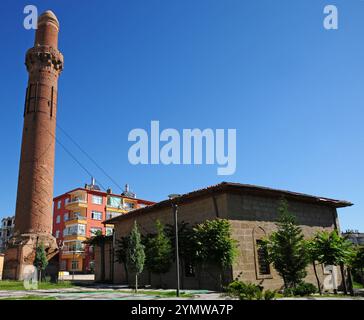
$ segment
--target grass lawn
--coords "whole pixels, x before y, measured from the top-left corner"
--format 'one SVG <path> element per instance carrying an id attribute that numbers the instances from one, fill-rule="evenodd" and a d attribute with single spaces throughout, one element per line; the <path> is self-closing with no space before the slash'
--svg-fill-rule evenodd
<path id="1" fill-rule="evenodd" d="M 172 291 L 152 290 L 141 290 L 136 293 L 135 292 L 134 290 L 118 290 L 118 292 L 123 293 L 133 294 L 138 294 L 151 295 L 161 297 L 176 297 L 176 291 Z M 194 294 L 181 291 L 180 293 L 180 297 L 189 298 L 194 296 Z"/>
<path id="2" fill-rule="evenodd" d="M 364 288 L 363 284 L 353 281 L 353 288 L 356 289 L 360 289 Z"/>
<path id="3" fill-rule="evenodd" d="M 29 295 L 27 296 L 16 297 L 0 298 L 0 300 L 58 300 L 54 297 L 37 296 L 35 295 Z"/>
<path id="4" fill-rule="evenodd" d="M 74 286 L 71 281 L 65 281 L 57 283 L 41 282 L 38 283 L 38 289 L 47 290 L 65 288 L 70 288 L 74 287 Z M 23 285 L 23 281 L 2 280 L 1 282 L 0 280 L 0 290 L 26 290 Z"/>

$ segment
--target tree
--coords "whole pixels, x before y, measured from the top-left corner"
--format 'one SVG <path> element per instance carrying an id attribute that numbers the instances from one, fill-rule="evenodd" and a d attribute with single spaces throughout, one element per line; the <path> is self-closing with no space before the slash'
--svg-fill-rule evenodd
<path id="1" fill-rule="evenodd" d="M 46 268 L 48 264 L 48 262 L 45 251 L 44 244 L 41 242 L 40 244 L 36 246 L 36 253 L 33 265 L 39 270 L 39 278 L 41 282 L 42 280 L 42 270 L 43 272 Z"/>
<path id="2" fill-rule="evenodd" d="M 307 273 L 305 269 L 308 263 L 308 256 L 303 234 L 301 228 L 297 226 L 295 217 L 289 213 L 287 200 L 282 199 L 278 207 L 279 217 L 277 223 L 278 230 L 276 232 L 272 233 L 270 237 L 263 242 L 267 250 L 268 261 L 273 263 L 274 267 L 283 279 L 285 288 L 295 288 L 305 277 Z"/>
<path id="3" fill-rule="evenodd" d="M 197 252 L 196 241 L 194 241 L 194 230 L 190 227 L 188 223 L 182 221 L 178 223 L 178 233 L 179 253 L 181 268 L 183 270 L 188 266 L 190 267 L 190 271 L 192 272 L 196 271 L 194 269 L 197 263 L 196 258 L 197 258 L 196 253 Z M 174 225 L 167 224 L 165 227 L 165 231 L 172 245 L 173 255 L 173 259 L 175 262 L 175 229 Z M 184 278 L 182 275 L 181 279 L 182 289 L 184 286 L 183 282 Z"/>
<path id="4" fill-rule="evenodd" d="M 306 242 L 307 246 L 308 255 L 312 263 L 316 280 L 317 281 L 317 285 L 319 292 L 320 295 L 322 295 L 322 290 L 320 280 L 317 272 L 316 263 L 319 259 L 319 252 L 317 248 L 316 244 L 314 240 L 310 240 Z"/>
<path id="5" fill-rule="evenodd" d="M 203 223 L 199 224 L 193 229 L 195 234 L 192 240 L 196 242 L 196 252 L 197 258 L 201 263 L 207 262 L 213 265 L 217 265 L 220 271 L 219 278 L 219 284 L 222 288 L 224 270 L 226 267 L 230 267 L 233 263 L 237 255 L 237 241 L 231 238 L 231 227 L 229 221 L 225 219 L 216 219 L 212 220 L 207 220 Z"/>
<path id="6" fill-rule="evenodd" d="M 138 229 L 136 221 L 135 220 L 134 225 L 128 238 L 128 247 L 126 253 L 126 259 L 128 267 L 131 271 L 135 272 L 135 293 L 138 289 L 138 275 L 142 272 L 144 268 L 145 258 L 144 246 L 141 241 L 141 236 Z"/>
<path id="7" fill-rule="evenodd" d="M 317 233 L 313 240 L 312 245 L 316 253 L 315 258 L 321 263 L 328 265 L 340 266 L 340 267 L 345 295 L 347 293 L 346 279 L 344 269 L 344 265 L 349 265 L 352 261 L 355 254 L 353 248 L 353 244 L 338 234 L 337 230 L 331 232 L 323 231 Z"/>
<path id="8" fill-rule="evenodd" d="M 145 263 L 148 270 L 155 274 L 159 274 L 161 283 L 161 275 L 169 271 L 172 261 L 172 247 L 170 239 L 167 236 L 164 230 L 164 227 L 158 219 L 156 223 L 157 234 L 149 234 L 145 239 L 145 247 L 146 259 Z"/>
<path id="9" fill-rule="evenodd" d="M 363 273 L 364 265 L 364 247 L 357 247 L 355 252 L 355 256 L 353 257 L 352 266 L 353 270 L 358 277 L 358 273 L 361 275 L 359 276 L 362 283 L 364 284 L 364 271 Z"/>
<path id="10" fill-rule="evenodd" d="M 123 264 L 125 273 L 126 279 L 128 279 L 128 275 L 127 258 L 127 253 L 129 244 L 129 240 L 128 237 L 121 237 L 121 238 L 117 240 L 117 248 L 115 249 L 115 253 L 116 261 L 122 264 Z"/>
<path id="11" fill-rule="evenodd" d="M 101 265 L 101 269 L 100 280 L 103 281 L 105 280 L 105 247 L 106 239 L 110 237 L 103 235 L 101 230 L 97 230 L 94 235 L 94 236 L 86 240 L 84 243 L 88 244 L 92 246 L 98 246 L 100 247 Z"/>

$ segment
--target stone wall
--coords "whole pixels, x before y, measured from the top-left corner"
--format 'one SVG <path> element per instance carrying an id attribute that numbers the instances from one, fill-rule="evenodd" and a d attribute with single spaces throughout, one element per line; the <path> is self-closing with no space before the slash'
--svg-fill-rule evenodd
<path id="1" fill-rule="evenodd" d="M 256 241 L 270 234 L 276 230 L 277 211 L 279 199 L 275 198 L 261 197 L 243 194 L 224 193 L 202 197 L 190 202 L 179 205 L 178 210 L 178 222 L 186 221 L 192 226 L 208 219 L 221 218 L 227 219 L 231 222 L 233 238 L 237 240 L 239 254 L 236 262 L 230 269 L 226 271 L 224 277 L 227 282 L 239 276 L 241 280 L 261 284 L 267 289 L 280 289 L 284 282 L 271 265 L 270 274 L 264 275 L 259 274 Z M 337 221 L 336 209 L 325 205 L 294 201 L 289 201 L 289 209 L 297 218 L 306 238 L 311 238 L 318 230 L 333 230 Z M 158 218 L 163 224 L 173 224 L 173 213 L 172 208 L 161 208 L 132 215 L 117 222 L 114 229 L 117 238 L 128 235 L 135 221 L 137 222 L 141 233 L 145 234 L 155 232 L 155 223 Z M 196 270 L 196 277 L 186 277 L 182 265 L 181 272 L 181 287 L 187 289 L 208 289 L 215 290 L 219 289 L 218 269 L 209 266 L 203 270 Z M 170 271 L 162 276 L 151 274 L 146 271 L 141 275 L 139 281 L 140 285 L 150 285 L 154 287 L 174 288 L 176 283 L 175 276 L 175 264 Z M 123 265 L 115 262 L 113 283 L 134 284 L 134 278 L 132 274 L 126 275 Z M 317 269 L 321 281 L 329 288 L 332 280 L 329 273 L 324 274 L 323 265 L 317 265 Z M 307 268 L 308 274 L 306 281 L 316 284 L 316 279 L 311 265 Z M 98 251 L 96 251 L 96 266 L 99 265 Z M 95 279 L 99 279 L 98 270 Z"/>
<path id="2" fill-rule="evenodd" d="M 276 289 L 282 287 L 283 283 L 282 279 L 271 266 L 271 275 L 260 275 L 258 266 L 256 241 L 272 233 L 277 230 L 275 222 L 278 217 L 277 209 L 279 204 L 279 199 L 265 198 L 256 196 L 236 194 L 227 194 L 228 214 L 228 218 L 232 224 L 233 236 L 239 242 L 239 254 L 236 262 L 233 267 L 233 278 L 240 276 L 241 280 L 263 285 L 266 289 Z M 314 236 L 317 231 L 327 230 L 329 231 L 333 230 L 337 221 L 337 214 L 334 208 L 317 204 L 312 204 L 301 202 L 295 202 L 289 201 L 289 211 L 296 216 L 297 221 L 303 231 L 305 238 L 310 238 Z M 316 284 L 316 279 L 313 271 L 313 267 L 309 265 L 306 281 Z M 317 269 L 321 282 L 326 281 L 329 274 L 324 274 L 323 265 L 317 265 Z"/>

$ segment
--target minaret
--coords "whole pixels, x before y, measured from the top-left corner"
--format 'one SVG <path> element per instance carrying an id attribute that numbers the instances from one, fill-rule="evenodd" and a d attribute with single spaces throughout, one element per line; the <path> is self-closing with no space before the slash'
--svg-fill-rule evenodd
<path id="1" fill-rule="evenodd" d="M 34 47 L 27 51 L 25 64 L 29 75 L 24 107 L 24 119 L 16 207 L 14 235 L 10 242 L 5 258 L 4 274 L 6 278 L 22 279 L 24 266 L 33 263 L 35 250 L 37 243 L 43 242 L 49 259 L 58 251 L 56 241 L 52 234 L 52 215 L 55 145 L 56 116 L 57 108 L 58 78 L 63 68 L 63 56 L 58 50 L 58 42 L 59 22 L 53 11 L 45 11 L 38 19 L 38 25 L 35 37 Z"/>

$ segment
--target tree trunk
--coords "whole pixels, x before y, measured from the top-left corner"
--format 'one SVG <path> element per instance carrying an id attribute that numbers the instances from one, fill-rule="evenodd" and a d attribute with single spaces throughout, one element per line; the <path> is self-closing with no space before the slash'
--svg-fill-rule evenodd
<path id="1" fill-rule="evenodd" d="M 349 290 L 351 296 L 354 296 L 353 283 L 352 281 L 351 268 L 348 268 L 347 270 L 348 274 L 348 278 Z"/>
<path id="2" fill-rule="evenodd" d="M 317 272 L 315 261 L 313 261 L 313 266 L 314 272 L 316 279 L 319 292 L 320 295 L 322 295 L 322 291 L 320 282 Z"/>
<path id="3" fill-rule="evenodd" d="M 220 284 L 220 290 L 223 291 L 224 287 L 223 289 L 224 281 L 224 267 L 221 266 L 220 269 L 220 278 L 219 276 L 220 280 L 219 278 Z"/>
<path id="4" fill-rule="evenodd" d="M 201 285 L 201 281 L 202 265 L 200 264 L 199 263 L 197 269 L 198 269 L 197 273 L 198 271 L 198 287 L 200 290 L 202 286 Z"/>
<path id="5" fill-rule="evenodd" d="M 101 261 L 101 281 L 105 281 L 105 248 L 104 243 L 101 243 L 100 245 Z"/>
<path id="6" fill-rule="evenodd" d="M 184 289 L 184 283 L 185 263 L 183 259 L 182 258 L 180 263 L 181 267 L 180 270 L 181 270 L 180 274 L 181 288 L 182 289 Z"/>
<path id="7" fill-rule="evenodd" d="M 125 263 L 123 263 L 124 267 L 126 281 L 129 286 L 129 278 L 127 264 Z"/>
<path id="8" fill-rule="evenodd" d="M 283 276 L 282 276 L 284 284 L 284 288 L 287 289 L 288 289 L 285 277 Z"/>
<path id="9" fill-rule="evenodd" d="M 138 273 L 136 273 L 135 276 L 135 291 L 137 294 L 138 290 Z"/>
<path id="10" fill-rule="evenodd" d="M 341 262 L 340 267 L 340 269 L 342 277 L 342 280 L 344 293 L 346 296 L 348 292 L 347 291 L 346 279 L 345 275 L 344 266 Z"/>

